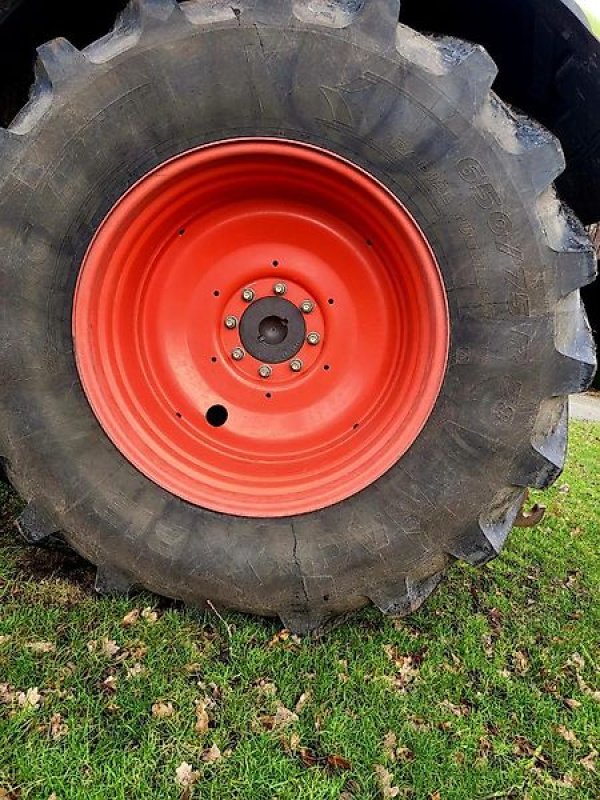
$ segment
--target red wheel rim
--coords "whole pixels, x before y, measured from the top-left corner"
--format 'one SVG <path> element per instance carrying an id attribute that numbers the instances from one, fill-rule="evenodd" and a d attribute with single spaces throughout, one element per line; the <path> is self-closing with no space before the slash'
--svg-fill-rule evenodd
<path id="1" fill-rule="evenodd" d="M 211 510 L 244 516 L 276 517 L 312 511 L 349 498 L 385 473 L 411 446 L 427 421 L 440 390 L 447 361 L 449 334 L 447 301 L 441 275 L 431 248 L 413 218 L 385 187 L 360 168 L 328 151 L 291 141 L 253 138 L 216 143 L 184 153 L 147 174 L 116 203 L 98 230 L 85 255 L 74 297 L 73 330 L 77 366 L 86 396 L 103 429 L 122 454 L 147 477 L 180 498 Z M 256 319 L 275 307 L 269 317 L 254 340 Z M 264 360 L 274 347 L 280 359 L 284 345 L 283 361 Z M 290 361 L 302 362 L 296 372 Z"/>

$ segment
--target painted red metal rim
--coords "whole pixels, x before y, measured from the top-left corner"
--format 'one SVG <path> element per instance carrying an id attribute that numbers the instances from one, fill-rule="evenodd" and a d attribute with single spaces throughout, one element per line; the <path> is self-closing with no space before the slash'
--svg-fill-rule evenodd
<path id="1" fill-rule="evenodd" d="M 383 185 L 357 166 L 324 149 L 286 140 L 251 138 L 220 142 L 186 152 L 150 172 L 121 197 L 99 227 L 83 261 L 74 298 L 73 329 L 76 362 L 86 396 L 104 431 L 124 456 L 148 478 L 180 498 L 208 509 L 241 516 L 274 517 L 314 511 L 348 498 L 382 476 L 412 445 L 429 417 L 439 393 L 447 364 L 449 329 L 447 300 L 440 271 L 427 240 L 410 214 Z"/>

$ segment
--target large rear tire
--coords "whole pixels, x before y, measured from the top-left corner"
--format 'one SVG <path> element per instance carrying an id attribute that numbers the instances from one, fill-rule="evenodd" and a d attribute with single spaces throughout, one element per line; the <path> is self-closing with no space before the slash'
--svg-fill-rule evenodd
<path id="1" fill-rule="evenodd" d="M 63 39 L 42 46 L 30 103 L 0 137 L 0 364 L 0 451 L 14 485 L 29 503 L 17 524 L 29 542 L 60 532 L 71 545 L 98 566 L 98 589 L 112 592 L 138 585 L 185 601 L 280 617 L 289 628 L 302 633 L 322 629 L 332 618 L 372 602 L 385 613 L 407 614 L 424 602 L 454 558 L 480 565 L 499 553 L 530 486 L 546 487 L 561 473 L 567 441 L 567 394 L 587 388 L 595 369 L 594 350 L 578 290 L 594 278 L 596 261 L 583 228 L 558 201 L 551 185 L 564 166 L 559 143 L 531 121 L 516 116 L 491 93 L 496 68 L 481 47 L 450 39 L 430 40 L 398 24 L 398 0 L 368 0 L 362 5 L 259 0 L 235 4 L 134 0 L 110 34 L 79 53 Z M 106 351 L 92 317 L 73 316 L 76 287 L 83 283 L 92 250 L 140 180 L 161 181 L 175 156 L 193 157 L 204 144 L 258 138 L 321 152 L 358 173 L 404 209 L 429 242 L 447 296 L 450 342 L 445 376 L 424 413 L 393 460 L 329 495 L 326 471 L 315 501 L 297 502 L 290 482 L 277 503 L 248 502 L 248 515 L 233 480 L 233 455 L 222 471 L 231 503 L 184 489 L 132 448 L 131 427 L 148 418 L 147 407 L 123 405 L 115 388 L 127 382 L 118 331 Z M 344 211 L 331 199 L 331 229 L 352 228 L 392 277 L 401 272 L 369 210 Z M 433 332 L 439 346 L 413 350 L 408 368 L 438 371 L 447 340 L 443 323 Z M 334 338 L 347 329 L 350 355 L 356 345 L 361 290 L 355 290 L 343 320 L 324 320 Z M 375 362 L 386 354 L 388 383 L 395 380 L 412 337 L 400 326 L 401 348 L 369 345 Z M 379 432 L 376 397 L 364 416 L 389 456 L 401 435 L 391 417 Z M 259 457 L 245 472 L 258 500 L 274 493 Z M 256 436 L 281 443 L 281 417 L 267 404 Z M 273 482 L 293 473 L 282 447 L 271 462 Z M 301 264 L 316 258 L 311 241 L 292 236 Z M 355 393 L 371 367 L 363 353 L 354 365 Z M 420 290 L 410 300 L 395 278 L 405 318 L 419 302 Z M 277 279 L 312 281 L 317 273 L 287 272 L 282 262 Z M 109 363 L 112 377 L 93 390 L 89 379 Z M 340 395 L 334 379 L 324 395 L 338 414 Z M 156 264 L 167 240 L 144 252 L 147 263 Z M 323 259 L 322 274 L 342 274 L 339 262 Z M 99 293 L 113 291 L 118 308 L 119 282 L 94 285 Z M 304 214 L 318 180 L 311 177 L 302 198 Z M 167 429 L 156 424 L 150 446 L 169 438 Z M 287 247 L 291 242 L 271 227 L 268 240 Z M 124 239 L 136 215 L 117 221 Z M 106 323 L 106 331 L 123 330 L 123 316 Z M 92 342 L 83 366 L 81 347 L 87 333 Z M 98 280 L 110 269 L 105 249 Z M 329 458 L 315 446 L 317 467 Z M 282 200 L 276 171 L 272 193 Z M 363 336 L 373 342 L 373 318 Z M 349 286 L 360 268 L 348 266 Z M 109 413 L 100 407 L 110 390 Z"/>

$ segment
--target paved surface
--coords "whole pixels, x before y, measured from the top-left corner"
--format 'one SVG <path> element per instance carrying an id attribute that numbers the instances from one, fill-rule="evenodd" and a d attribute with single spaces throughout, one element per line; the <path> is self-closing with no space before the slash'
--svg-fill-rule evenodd
<path id="1" fill-rule="evenodd" d="M 570 413 L 572 417 L 576 419 L 600 422 L 600 393 L 587 393 L 583 394 L 570 396 Z"/>

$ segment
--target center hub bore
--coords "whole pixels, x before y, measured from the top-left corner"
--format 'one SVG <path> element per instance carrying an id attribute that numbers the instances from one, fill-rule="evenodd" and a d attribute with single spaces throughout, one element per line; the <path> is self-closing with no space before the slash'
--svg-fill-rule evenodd
<path id="1" fill-rule="evenodd" d="M 306 334 L 306 328 L 304 318 L 300 310 L 287 299 L 279 297 L 265 297 L 254 302 L 247 308 L 240 320 L 240 335 L 243 346 L 248 353 L 261 362 L 274 364 L 286 361 L 294 357 L 302 347 Z"/>

